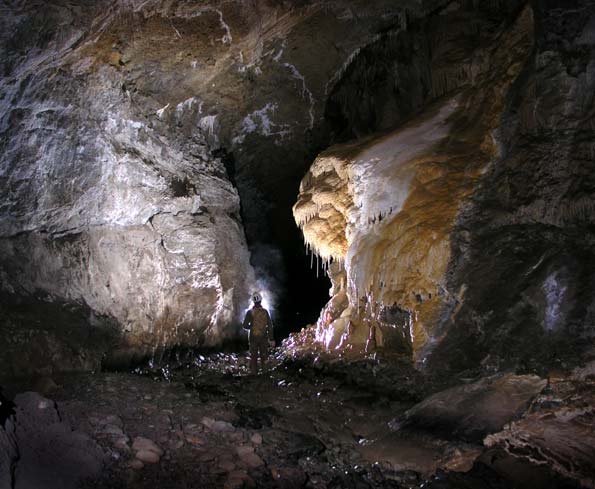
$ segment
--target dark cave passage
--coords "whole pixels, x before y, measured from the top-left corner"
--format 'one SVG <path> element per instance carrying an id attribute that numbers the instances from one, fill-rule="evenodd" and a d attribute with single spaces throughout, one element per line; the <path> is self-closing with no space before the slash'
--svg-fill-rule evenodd
<path id="1" fill-rule="evenodd" d="M 317 272 L 317 258 L 308 255 L 301 232 L 295 223 L 291 208 L 297 199 L 298 189 L 301 178 L 319 151 L 305 147 L 306 154 L 301 165 L 302 171 L 289 168 L 281 177 L 279 185 L 272 185 L 265 180 L 254 185 L 250 179 L 246 185 L 245 174 L 238 175 L 237 162 L 234 154 L 222 148 L 214 152 L 214 156 L 221 158 L 231 182 L 237 188 L 240 195 L 240 212 L 246 233 L 247 242 L 251 255 L 251 263 L 255 270 L 257 283 L 254 288 L 265 287 L 274 299 L 270 305 L 275 325 L 275 335 L 278 342 L 307 325 L 315 323 L 323 307 L 329 299 L 330 281 L 320 265 Z M 323 134 L 324 142 L 317 145 L 329 146 L 328 138 Z"/>
<path id="2" fill-rule="evenodd" d="M 286 240 L 278 242 L 283 259 L 284 269 L 278 293 L 278 301 L 274 312 L 275 332 L 277 340 L 285 339 L 290 333 L 298 331 L 305 326 L 316 322 L 322 309 L 329 299 L 330 281 L 321 267 L 316 271 L 317 261 L 306 254 L 306 249 L 299 231 L 296 227 Z"/>

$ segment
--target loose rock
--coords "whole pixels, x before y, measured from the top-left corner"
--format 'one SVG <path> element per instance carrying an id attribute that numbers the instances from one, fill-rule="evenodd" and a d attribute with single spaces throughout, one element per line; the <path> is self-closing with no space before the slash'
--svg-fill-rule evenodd
<path id="1" fill-rule="evenodd" d="M 136 458 L 142 462 L 153 464 L 157 463 L 161 460 L 159 459 L 161 458 L 159 454 L 151 450 L 141 450 L 136 453 Z"/>
<path id="2" fill-rule="evenodd" d="M 141 437 L 136 437 L 133 442 L 132 448 L 137 451 L 150 451 L 155 453 L 159 456 L 163 455 L 163 450 L 151 440 L 147 438 Z"/>
<path id="3" fill-rule="evenodd" d="M 219 420 L 217 421 L 211 418 L 206 417 L 201 420 L 202 424 L 208 428 L 213 431 L 220 432 L 234 432 L 235 430 L 232 424 L 224 421 Z"/>
<path id="4" fill-rule="evenodd" d="M 239 455 L 240 460 L 244 463 L 250 468 L 256 468 L 264 465 L 264 461 L 254 452 L 244 452 Z"/>
<path id="5" fill-rule="evenodd" d="M 141 460 L 137 459 L 132 459 L 128 464 L 129 467 L 135 470 L 139 470 L 143 468 L 144 467 L 144 463 Z"/>

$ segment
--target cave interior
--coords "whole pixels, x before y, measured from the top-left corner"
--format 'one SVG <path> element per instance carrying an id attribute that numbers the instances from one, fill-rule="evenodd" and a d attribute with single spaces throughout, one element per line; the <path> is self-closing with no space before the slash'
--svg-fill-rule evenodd
<path id="1" fill-rule="evenodd" d="M 394 488 L 543 489 L 595 487 L 595 2 L 580 0 L 4 0 L 0 12 L 0 489 L 206 488 L 349 489 Z M 273 329 L 256 366 L 258 332 L 243 329 L 256 292 L 272 319 Z"/>

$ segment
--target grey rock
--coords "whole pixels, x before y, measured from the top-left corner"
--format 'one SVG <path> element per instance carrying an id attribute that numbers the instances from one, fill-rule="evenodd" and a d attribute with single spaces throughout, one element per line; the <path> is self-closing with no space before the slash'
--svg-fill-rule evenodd
<path id="1" fill-rule="evenodd" d="M 14 417 L 6 421 L 4 426 L 0 425 L 0 487 L 5 488 L 10 488 L 14 487 L 14 474 L 19 455 L 14 432 Z"/>
<path id="2" fill-rule="evenodd" d="M 485 378 L 473 383 L 456 386 L 433 395 L 408 410 L 402 417 L 392 421 L 390 426 L 395 430 L 412 429 L 425 431 L 449 439 L 461 439 L 473 442 L 481 442 L 486 435 L 499 431 L 507 423 L 521 416 L 535 397 L 546 387 L 547 380 L 534 375 L 521 375 L 506 374 Z"/>
<path id="3" fill-rule="evenodd" d="M 230 433 L 236 431 L 232 424 L 225 421 L 211 419 L 213 418 L 204 417 L 201 421 L 202 424 L 211 430 L 217 432 L 223 432 Z"/>
<path id="4" fill-rule="evenodd" d="M 18 448 L 19 458 L 14 471 L 14 489 L 63 488 L 76 488 L 83 479 L 90 478 L 97 478 L 108 458 L 101 448 L 88 436 L 71 428 L 66 422 L 62 421 L 54 402 L 30 391 L 15 397 L 16 411 L 14 426 L 14 438 Z"/>
<path id="5" fill-rule="evenodd" d="M 122 430 L 123 429 L 118 426 L 114 425 L 106 425 L 102 427 L 101 427 L 99 431 L 98 432 L 102 434 L 110 435 L 115 436 L 120 436 L 124 434 Z"/>

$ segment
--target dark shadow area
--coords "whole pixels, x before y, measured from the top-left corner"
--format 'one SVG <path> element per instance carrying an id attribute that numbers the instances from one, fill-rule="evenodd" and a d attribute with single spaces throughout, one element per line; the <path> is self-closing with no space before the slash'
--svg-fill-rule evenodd
<path id="1" fill-rule="evenodd" d="M 7 379 L 32 378 L 49 375 L 56 371 L 92 371 L 100 369 L 104 357 L 121 339 L 120 328 L 109 318 L 98 315 L 86 305 L 56 300 L 49 302 L 47 297 L 34 295 L 26 296 L 2 295 L 0 299 L 0 336 L 3 340 L 2 350 L 0 354 L 0 381 Z"/>
<path id="2" fill-rule="evenodd" d="M 2 386 L 0 386 L 0 426 L 4 427 L 7 419 L 14 414 L 14 403 L 5 397 L 4 398 Z"/>
<path id="3" fill-rule="evenodd" d="M 261 155 L 265 162 L 285 161 L 286 167 L 273 173 L 266 173 L 266 167 L 255 167 L 223 148 L 216 150 L 213 155 L 220 158 L 224 164 L 230 181 L 238 190 L 241 200 L 241 215 L 251 256 L 251 263 L 255 270 L 258 289 L 266 289 L 274 298 L 271 312 L 275 327 L 276 341 L 284 340 L 290 333 L 299 331 L 306 325 L 315 323 L 323 307 L 329 299 L 330 281 L 321 268 L 316 270 L 316 258 L 308 257 L 301 232 L 295 223 L 291 209 L 297 200 L 298 189 L 302 178 L 318 153 L 330 144 L 328 131 L 321 131 L 316 142 L 307 137 L 306 145 L 297 152 L 307 152 L 306 156 L 289 156 L 276 146 L 266 148 L 271 151 Z"/>

